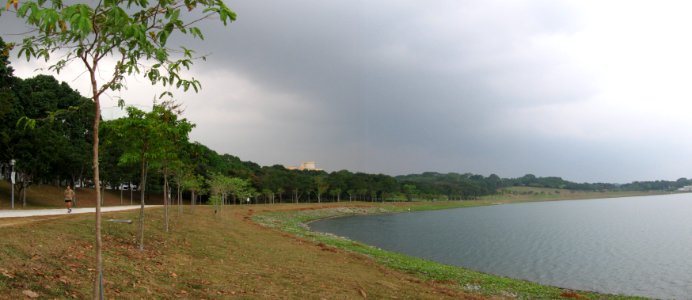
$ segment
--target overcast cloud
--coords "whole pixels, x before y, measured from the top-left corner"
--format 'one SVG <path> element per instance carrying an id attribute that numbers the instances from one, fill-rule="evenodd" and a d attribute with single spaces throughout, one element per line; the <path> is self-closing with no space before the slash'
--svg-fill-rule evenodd
<path id="1" fill-rule="evenodd" d="M 197 62 L 191 74 L 202 81 L 203 89 L 199 94 L 177 94 L 187 107 L 185 116 L 197 125 L 191 137 L 221 153 L 229 153 L 265 165 L 294 165 L 311 160 L 328 171 L 343 169 L 395 175 L 426 171 L 467 172 L 514 177 L 530 173 L 540 176 L 561 176 L 569 180 L 618 182 L 692 177 L 692 54 L 692 6 L 683 1 L 409 1 L 230 0 L 226 3 L 238 13 L 238 20 L 225 28 L 211 21 L 205 24 L 206 41 L 193 43 L 200 54 L 211 53 L 207 62 Z M 143 80 L 131 78 L 129 91 L 120 94 L 130 103 L 148 107 L 157 92 Z M 87 94 L 82 75 L 76 70 L 63 73 L 58 77 Z M 29 77 L 40 64 L 14 60 L 18 76 Z M 5 14 L 0 21 L 4 40 L 14 39 L 5 28 L 17 28 Z M 115 108 L 105 108 L 105 115 L 118 115 Z M 115 106 L 114 99 L 104 106 Z"/>

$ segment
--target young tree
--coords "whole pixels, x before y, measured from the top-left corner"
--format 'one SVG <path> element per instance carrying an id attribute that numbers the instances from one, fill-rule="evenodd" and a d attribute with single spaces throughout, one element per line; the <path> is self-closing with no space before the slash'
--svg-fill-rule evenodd
<path id="1" fill-rule="evenodd" d="M 34 28 L 31 35 L 24 38 L 19 53 L 29 59 L 33 58 L 49 60 L 56 51 L 62 56 L 49 68 L 58 72 L 72 61 L 79 61 L 88 75 L 91 88 L 91 99 L 94 103 L 92 164 L 97 199 L 100 199 L 99 148 L 100 97 L 108 90 L 118 90 L 125 87 L 124 78 L 129 75 L 142 74 L 153 83 L 181 87 L 186 91 L 190 88 L 198 91 L 200 84 L 197 80 L 181 78 L 182 68 L 189 68 L 193 59 L 193 51 L 182 46 L 182 56 L 175 58 L 168 44 L 168 38 L 175 33 L 188 34 L 196 38 L 203 38 L 202 32 L 196 25 L 197 21 L 216 15 L 225 24 L 235 19 L 235 13 L 228 8 L 222 0 L 163 0 L 152 2 L 145 0 L 110 0 L 87 3 L 73 2 L 64 2 L 60 0 L 22 0 L 12 0 L 18 17 L 23 18 L 29 26 Z M 95 242 L 97 278 L 94 282 L 94 298 L 103 296 L 102 284 L 103 276 L 100 203 L 96 203 Z M 115 59 L 115 64 L 108 70 L 104 69 L 106 59 Z M 153 63 L 147 67 L 142 65 L 146 60 Z M 201 10 L 201 14 L 193 13 Z M 104 74 L 110 74 L 106 79 Z"/>
<path id="2" fill-rule="evenodd" d="M 128 117 L 119 119 L 113 121 L 113 128 L 121 137 L 129 140 L 120 159 L 120 164 L 129 165 L 138 163 L 140 167 L 140 181 L 139 185 L 140 193 L 140 208 L 138 238 L 140 252 L 144 250 L 144 212 L 147 175 L 149 168 L 149 164 L 153 157 L 152 153 L 156 147 L 157 138 L 153 123 L 154 122 L 145 112 L 134 107 L 127 107 Z"/>
<path id="3" fill-rule="evenodd" d="M 226 188 L 226 192 L 230 194 L 234 199 L 239 199 L 241 203 L 247 198 L 254 196 L 254 189 L 252 188 L 249 180 L 244 179 L 237 177 L 231 177 L 227 182 Z"/>
<path id="4" fill-rule="evenodd" d="M 216 215 L 221 205 L 223 205 L 224 199 L 224 195 L 228 190 L 230 183 L 230 178 L 217 173 L 213 173 L 207 181 L 209 188 L 210 195 L 209 202 L 213 205 L 214 209 L 214 214 Z"/>
<path id="5" fill-rule="evenodd" d="M 182 168 L 181 151 L 182 145 L 188 143 L 188 135 L 194 126 L 185 119 L 179 119 L 178 116 L 182 113 L 178 108 L 179 106 L 171 102 L 165 102 L 159 105 L 154 105 L 153 111 L 149 113 L 151 122 L 150 125 L 153 125 L 154 135 L 157 147 L 153 149 L 154 156 L 160 163 L 160 170 L 163 175 L 163 180 L 165 224 L 165 231 L 169 232 L 169 224 L 170 190 L 169 178 L 174 174 L 175 170 Z"/>

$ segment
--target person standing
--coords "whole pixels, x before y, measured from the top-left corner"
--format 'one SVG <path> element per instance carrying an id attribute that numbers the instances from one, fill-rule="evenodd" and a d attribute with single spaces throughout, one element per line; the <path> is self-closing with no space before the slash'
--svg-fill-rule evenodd
<path id="1" fill-rule="evenodd" d="M 72 210 L 71 209 L 75 195 L 75 192 L 72 190 L 70 185 L 68 185 L 64 192 L 64 199 L 66 207 L 67 207 L 68 213 L 71 213 Z"/>

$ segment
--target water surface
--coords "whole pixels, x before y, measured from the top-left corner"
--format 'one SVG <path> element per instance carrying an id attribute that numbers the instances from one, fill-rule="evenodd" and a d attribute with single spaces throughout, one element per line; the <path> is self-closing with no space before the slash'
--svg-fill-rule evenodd
<path id="1" fill-rule="evenodd" d="M 515 204 L 383 215 L 345 217 L 314 222 L 309 225 L 314 230 L 343 236 L 388 250 L 489 273 L 528 280 L 550 285 L 574 289 L 661 298 L 692 299 L 692 194 L 672 195 Z"/>

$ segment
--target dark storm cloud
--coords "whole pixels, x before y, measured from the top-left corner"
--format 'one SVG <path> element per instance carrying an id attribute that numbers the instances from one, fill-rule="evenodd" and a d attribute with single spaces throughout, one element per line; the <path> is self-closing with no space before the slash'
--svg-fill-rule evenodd
<path id="1" fill-rule="evenodd" d="M 438 169 L 450 162 L 427 166 L 411 164 L 413 160 L 428 161 L 425 157 L 442 156 L 461 161 L 470 154 L 483 151 L 484 139 L 496 138 L 496 117 L 513 108 L 553 101 L 577 101 L 590 91 L 588 81 L 561 66 L 552 65 L 561 57 L 550 58 L 534 52 L 526 36 L 556 34 L 573 29 L 569 15 L 559 4 L 506 7 L 502 2 L 494 5 L 476 5 L 472 3 L 438 2 L 423 5 L 413 2 L 372 3 L 363 1 L 291 1 L 241 1 L 230 3 L 239 15 L 238 21 L 228 29 L 210 28 L 208 47 L 215 65 L 223 65 L 261 84 L 263 88 L 299 94 L 312 105 L 312 110 L 305 113 L 321 116 L 313 131 L 315 155 L 328 149 L 330 153 L 338 152 L 339 144 L 358 143 L 361 152 L 348 159 L 326 155 L 319 160 L 335 168 L 357 168 L 372 172 L 396 173 Z M 459 171 L 464 171 L 474 164 L 455 164 Z M 493 172 L 480 166 L 474 166 L 474 172 Z M 573 85 L 561 87 L 560 81 L 570 81 Z M 382 157 L 399 157 L 391 161 Z"/>
<path id="2" fill-rule="evenodd" d="M 692 134 L 678 129 L 691 125 L 685 113 L 690 95 L 685 88 L 692 62 L 685 58 L 692 48 L 675 36 L 686 36 L 686 22 L 685 9 L 618 2 L 595 5 L 575 1 L 318 1 L 241 0 L 226 3 L 238 13 L 238 20 L 224 28 L 213 22 L 202 23 L 206 41 L 186 42 L 201 54 L 210 54 L 208 62 L 198 62 L 192 71 L 205 87 L 199 95 L 185 94 L 188 117 L 198 125 L 191 136 L 220 152 L 230 153 L 263 164 L 294 164 L 314 159 L 321 168 L 400 174 L 425 171 L 495 173 L 501 176 L 519 176 L 528 173 L 545 176 L 560 176 L 579 181 L 624 181 L 685 176 L 692 163 L 682 163 L 680 158 L 692 155 Z M 145 87 L 132 87 L 134 98 L 151 99 L 151 90 Z M 642 25 L 642 16 L 658 18 Z M 8 21 L 4 14 L 0 22 L 4 30 Z"/>

